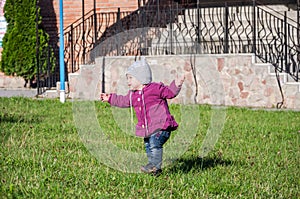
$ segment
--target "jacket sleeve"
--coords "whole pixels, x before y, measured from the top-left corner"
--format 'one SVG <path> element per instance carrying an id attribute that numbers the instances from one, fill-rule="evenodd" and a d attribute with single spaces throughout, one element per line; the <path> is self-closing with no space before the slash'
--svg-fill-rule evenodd
<path id="1" fill-rule="evenodd" d="M 163 86 L 165 85 L 161 84 L 161 89 L 160 87 L 161 92 L 161 96 L 162 98 L 171 99 L 177 96 L 179 93 L 181 89 L 181 86 L 177 87 L 175 83 L 175 80 L 173 80 L 169 86 Z"/>
<path id="2" fill-rule="evenodd" d="M 122 108 L 126 108 L 130 107 L 130 90 L 127 95 L 123 96 L 125 95 L 118 95 L 114 93 L 111 93 L 109 98 L 108 103 L 112 106 L 114 106 Z"/>

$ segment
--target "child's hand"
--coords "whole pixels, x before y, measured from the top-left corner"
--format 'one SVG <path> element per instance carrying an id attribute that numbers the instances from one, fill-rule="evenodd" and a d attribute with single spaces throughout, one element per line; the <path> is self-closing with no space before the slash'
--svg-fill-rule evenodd
<path id="1" fill-rule="evenodd" d="M 110 95 L 110 94 L 105 93 L 101 93 L 100 96 L 100 100 L 103 102 L 108 102 Z"/>
<path id="2" fill-rule="evenodd" d="M 176 80 L 175 78 L 175 83 L 177 87 L 181 87 L 185 79 L 185 75 L 180 75 L 182 76 L 177 76 Z"/>

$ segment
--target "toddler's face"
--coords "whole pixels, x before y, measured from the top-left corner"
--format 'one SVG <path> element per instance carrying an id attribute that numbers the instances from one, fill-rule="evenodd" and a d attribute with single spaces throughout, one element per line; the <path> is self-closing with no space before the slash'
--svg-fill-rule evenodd
<path id="1" fill-rule="evenodd" d="M 130 90 L 140 90 L 142 87 L 143 86 L 136 78 L 129 74 L 126 75 L 127 79 L 127 83 Z"/>

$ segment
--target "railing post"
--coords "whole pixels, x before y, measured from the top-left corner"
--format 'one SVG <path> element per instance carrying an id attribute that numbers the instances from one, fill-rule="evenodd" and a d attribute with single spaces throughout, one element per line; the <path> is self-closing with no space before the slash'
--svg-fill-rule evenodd
<path id="1" fill-rule="evenodd" d="M 142 9 L 142 11 L 140 13 L 141 18 L 140 16 L 138 19 L 142 19 L 137 24 L 142 27 L 142 33 L 140 38 L 139 39 L 139 46 L 136 53 L 136 56 L 140 55 L 141 57 L 143 54 L 147 54 L 145 50 L 146 50 L 145 47 L 147 47 L 147 38 L 146 33 L 147 35 L 147 28 L 145 28 L 147 25 L 146 20 L 146 16 L 145 9 Z"/>
<path id="2" fill-rule="evenodd" d="M 98 36 L 97 31 L 97 20 L 96 5 L 96 0 L 94 0 L 94 5 L 93 3 L 94 7 L 93 6 L 94 14 L 94 46 L 96 44 Z"/>
<path id="3" fill-rule="evenodd" d="M 47 82 L 48 86 L 48 89 L 50 89 L 52 85 L 51 83 L 53 82 L 51 82 L 52 78 L 51 69 L 50 64 L 51 64 L 50 60 L 51 54 L 50 50 L 50 46 L 47 46 L 47 69 L 48 83 Z"/>
<path id="4" fill-rule="evenodd" d="M 298 45 L 300 48 L 300 0 L 298 0 L 297 3 L 297 22 L 298 26 L 297 29 L 297 33 Z M 299 61 L 300 63 L 300 60 Z"/>
<path id="5" fill-rule="evenodd" d="M 120 12 L 120 7 L 118 7 L 117 16 L 117 23 L 116 21 L 117 25 L 117 33 L 116 33 L 117 35 L 120 31 L 121 33 L 120 22 L 121 22 L 120 19 L 121 21 L 120 17 L 121 19 Z M 119 45 L 119 41 L 117 41 L 117 53 L 118 57 L 120 54 Z M 117 36 L 117 40 L 119 38 L 118 35 Z"/>
<path id="6" fill-rule="evenodd" d="M 300 65 L 300 23 L 299 25 L 300 21 L 300 0 L 298 0 L 297 3 L 297 25 L 298 23 L 297 32 L 297 38 L 298 42 L 296 50 L 297 49 L 298 51 L 297 60 L 298 68 L 297 66 L 296 79 L 297 83 L 299 79 Z"/>
<path id="7" fill-rule="evenodd" d="M 137 57 L 139 54 L 139 52 L 141 56 L 142 52 L 142 42 L 146 36 L 145 37 L 146 32 L 145 34 L 145 30 L 144 26 L 145 27 L 147 23 L 146 22 L 146 18 L 145 9 L 142 9 L 140 13 L 140 15 L 141 17 L 137 19 L 141 19 L 141 20 L 137 22 L 139 23 L 137 23 L 139 27 L 142 27 L 142 34 L 140 39 L 139 37 L 139 46 L 136 53 L 135 53 Z"/>
<path id="8" fill-rule="evenodd" d="M 101 88 L 102 93 L 105 93 L 105 56 L 103 56 L 102 65 L 102 90 Z"/>
<path id="9" fill-rule="evenodd" d="M 74 49 L 73 38 L 73 25 L 72 23 L 70 28 L 71 28 L 70 34 L 68 35 L 69 37 L 67 41 L 69 41 L 71 58 L 71 67 L 72 73 L 75 72 L 74 65 L 74 51 L 73 47 Z"/>
<path id="10" fill-rule="evenodd" d="M 83 49 L 82 60 L 84 65 L 85 63 L 85 53 L 86 55 L 85 50 L 86 52 L 85 43 L 85 16 L 84 18 L 85 12 L 84 14 L 85 9 L 84 4 L 84 0 L 82 0 L 82 32 L 83 30 L 82 35 L 82 43 Z"/>
<path id="11" fill-rule="evenodd" d="M 253 0 L 253 12 L 252 14 L 253 18 L 252 16 L 253 20 L 253 26 L 252 24 L 253 32 L 253 40 L 252 53 L 256 55 L 256 38 L 257 40 L 256 35 L 256 2 L 257 1 Z"/>
<path id="12" fill-rule="evenodd" d="M 170 54 L 172 54 L 173 52 L 173 24 L 171 21 L 170 26 Z M 171 16 L 173 15 L 172 11 L 172 7 L 171 5 L 170 12 L 170 19 L 174 18 Z M 176 53 L 175 49 L 174 50 L 174 54 L 175 52 Z"/>
<path id="13" fill-rule="evenodd" d="M 157 10 L 158 22 L 160 25 L 160 8 L 159 5 L 160 7 L 159 3 L 160 4 L 159 0 L 157 0 Z"/>
<path id="14" fill-rule="evenodd" d="M 287 20 L 287 13 L 285 10 L 284 15 L 284 44 L 285 42 L 284 49 L 285 47 L 284 51 L 284 55 L 285 53 L 284 58 L 285 59 L 284 62 L 285 63 L 284 66 L 282 62 L 282 67 L 285 67 L 283 70 L 287 71 L 291 71 L 290 70 L 286 68 L 287 67 L 288 59 L 288 39 L 287 41 L 288 35 Z"/>
<path id="15" fill-rule="evenodd" d="M 196 48 L 196 54 L 200 53 L 201 55 L 201 45 L 200 47 L 201 43 L 201 35 L 200 30 L 201 32 L 200 21 L 201 11 L 200 9 L 199 0 L 197 0 L 197 27 L 198 29 L 197 34 L 197 38 L 198 44 Z"/>
<path id="16" fill-rule="evenodd" d="M 37 75 L 37 95 L 42 94 L 39 92 L 40 88 L 40 74 L 39 57 L 39 36 L 38 31 L 39 33 L 38 28 L 38 3 L 39 1 L 37 0 L 36 3 L 36 25 L 35 23 L 36 27 L 35 26 L 36 30 L 36 59 Z"/>
<path id="17" fill-rule="evenodd" d="M 224 38 L 225 36 L 224 41 L 224 53 L 228 53 L 229 43 L 229 39 L 228 37 L 229 33 L 228 18 L 229 9 L 226 1 L 225 4 L 225 11 L 224 18 L 225 28 L 224 35 L 225 33 Z"/>

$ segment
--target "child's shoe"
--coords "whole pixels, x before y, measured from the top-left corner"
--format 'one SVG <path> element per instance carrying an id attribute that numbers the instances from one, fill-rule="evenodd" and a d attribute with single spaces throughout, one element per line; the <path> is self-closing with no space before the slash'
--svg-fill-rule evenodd
<path id="1" fill-rule="evenodd" d="M 148 174 L 153 174 L 151 175 L 157 176 L 161 174 L 162 172 L 162 170 L 161 169 L 157 169 L 153 164 L 149 163 L 145 166 L 142 166 L 141 169 L 141 171 Z"/>
<path id="2" fill-rule="evenodd" d="M 158 176 L 162 173 L 162 169 L 157 169 L 151 174 L 154 176 Z"/>

